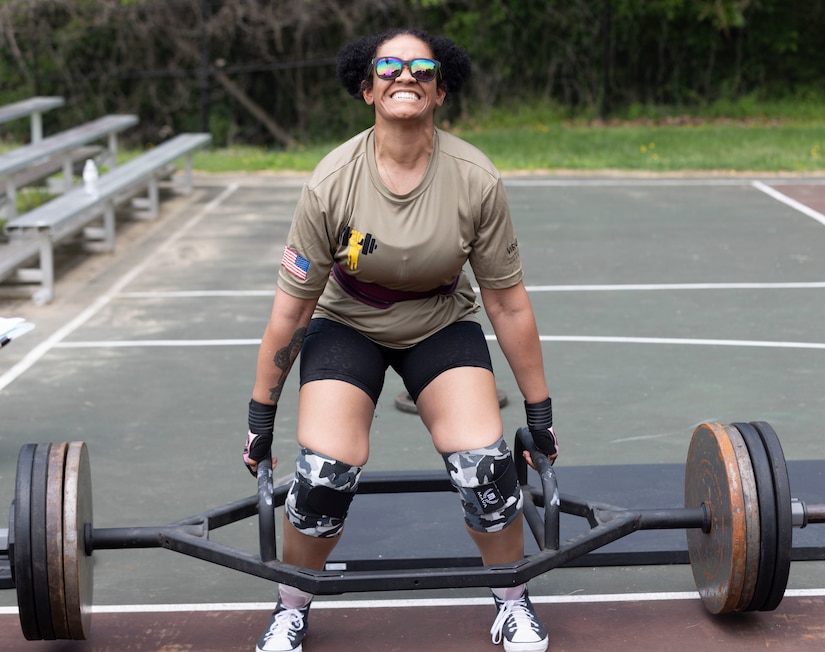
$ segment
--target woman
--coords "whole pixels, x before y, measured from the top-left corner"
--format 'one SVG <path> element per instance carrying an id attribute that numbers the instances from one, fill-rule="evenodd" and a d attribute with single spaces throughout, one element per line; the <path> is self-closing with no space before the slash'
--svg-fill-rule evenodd
<path id="1" fill-rule="evenodd" d="M 471 70 L 466 53 L 451 41 L 414 30 L 394 30 L 347 44 L 338 54 L 338 76 L 349 93 L 374 108 L 375 125 L 334 150 L 320 163 L 302 191 L 285 249 L 271 315 L 259 350 L 244 460 L 252 472 L 268 453 L 272 440 L 275 411 L 287 374 L 301 351 L 297 438 L 300 445 L 295 477 L 285 503 L 283 562 L 320 571 L 336 543 L 369 451 L 369 428 L 389 365 L 400 374 L 461 497 L 467 528 L 486 565 L 512 563 L 524 557 L 521 494 L 503 431 L 489 351 L 479 322 L 475 293 L 462 267 L 469 260 L 480 288 L 483 305 L 525 400 L 528 424 L 541 451 L 553 461 L 558 453 L 535 318 L 524 286 L 518 248 L 500 175 L 487 158 L 468 144 L 435 128 L 434 114 L 449 92 L 458 92 Z M 498 613 L 491 635 L 509 651 L 544 651 L 548 640 L 523 586 L 492 590 Z M 258 642 L 257 652 L 302 650 L 312 595 L 282 584 L 271 623 Z"/>

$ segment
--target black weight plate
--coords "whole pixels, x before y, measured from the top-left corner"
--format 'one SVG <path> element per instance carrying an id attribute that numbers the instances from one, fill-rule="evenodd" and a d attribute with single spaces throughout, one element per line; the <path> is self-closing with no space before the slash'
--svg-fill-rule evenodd
<path id="1" fill-rule="evenodd" d="M 46 535 L 46 517 L 47 483 L 50 443 L 41 443 L 36 445 L 31 476 L 31 516 L 30 535 L 33 595 L 40 635 L 45 640 L 54 640 L 55 636 L 52 624 L 49 592 Z"/>
<path id="2" fill-rule="evenodd" d="M 759 434 L 754 427 L 747 423 L 734 423 L 733 425 L 741 433 L 749 451 L 756 481 L 758 495 L 761 535 L 760 558 L 756 584 L 752 600 L 743 610 L 748 611 L 760 610 L 767 600 L 773 581 L 775 570 L 777 539 L 777 527 L 775 495 L 773 483 L 773 476 L 765 447 Z"/>
<path id="3" fill-rule="evenodd" d="M 30 532 L 31 526 L 31 502 L 32 472 L 35 444 L 24 444 L 19 451 L 16 471 L 14 507 L 14 539 L 13 564 L 18 605 L 18 612 L 22 633 L 27 640 L 41 640 L 40 630 L 38 625 L 32 579 L 31 550 Z"/>
<path id="4" fill-rule="evenodd" d="M 15 583 L 14 551 L 15 542 L 14 544 L 15 521 L 14 519 L 15 505 L 14 499 L 12 499 L 9 511 L 9 517 L 7 537 L 8 556 L 11 580 L 11 587 L 14 587 Z"/>
<path id="5" fill-rule="evenodd" d="M 793 537 L 792 497 L 786 462 L 779 438 L 771 426 L 764 422 L 750 422 L 761 436 L 770 462 L 773 477 L 776 507 L 777 533 L 777 548 L 775 568 L 772 586 L 766 601 L 760 609 L 762 611 L 770 611 L 776 609 L 784 596 L 789 577 L 792 553 Z"/>

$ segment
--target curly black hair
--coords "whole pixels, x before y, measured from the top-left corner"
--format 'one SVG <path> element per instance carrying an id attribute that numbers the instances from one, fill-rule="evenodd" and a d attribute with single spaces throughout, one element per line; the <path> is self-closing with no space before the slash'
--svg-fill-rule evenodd
<path id="1" fill-rule="evenodd" d="M 337 55 L 337 77 L 349 94 L 355 99 L 362 99 L 362 91 L 370 86 L 372 82 L 368 75 L 371 62 L 381 44 L 399 35 L 411 35 L 426 43 L 433 52 L 433 57 L 441 63 L 441 72 L 438 84 L 451 93 L 458 93 L 471 73 L 471 63 L 466 51 L 449 38 L 434 36 L 422 30 L 411 28 L 393 28 L 379 34 L 359 38 L 342 47 Z"/>

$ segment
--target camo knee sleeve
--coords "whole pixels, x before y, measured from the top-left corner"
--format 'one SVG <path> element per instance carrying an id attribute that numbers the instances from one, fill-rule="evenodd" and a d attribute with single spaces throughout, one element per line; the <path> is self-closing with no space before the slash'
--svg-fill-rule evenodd
<path id="1" fill-rule="evenodd" d="M 504 438 L 488 447 L 443 455 L 452 483 L 458 490 L 461 497 L 466 523 L 470 529 L 481 532 L 498 532 L 514 521 L 522 508 L 523 500 L 513 459 Z"/>
<path id="2" fill-rule="evenodd" d="M 290 523 L 303 534 L 319 538 L 333 538 L 341 533 L 348 510 L 357 489 L 362 467 L 348 465 L 305 448 L 301 448 L 296 463 L 296 474 L 285 501 L 286 516 Z"/>

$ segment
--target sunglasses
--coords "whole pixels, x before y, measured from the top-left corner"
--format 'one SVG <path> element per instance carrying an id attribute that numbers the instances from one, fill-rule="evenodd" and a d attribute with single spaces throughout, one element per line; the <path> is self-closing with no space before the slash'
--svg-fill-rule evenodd
<path id="1" fill-rule="evenodd" d="M 372 60 L 371 66 L 378 78 L 389 81 L 395 79 L 400 76 L 403 70 L 404 66 L 408 66 L 412 77 L 418 81 L 425 82 L 430 82 L 434 80 L 438 74 L 440 67 L 440 62 L 425 58 L 418 58 L 406 61 L 396 57 L 379 57 Z"/>

